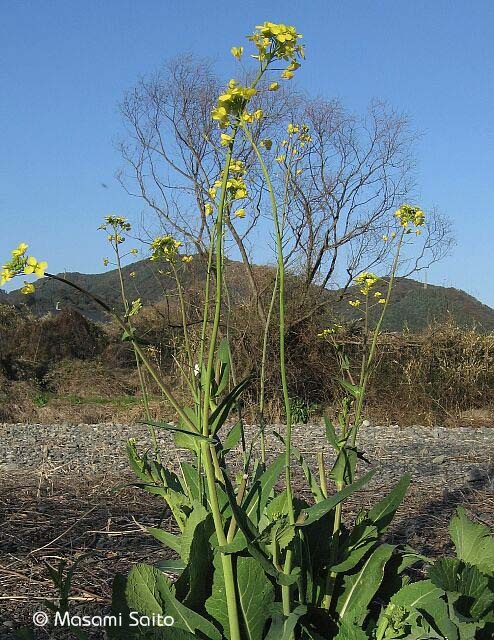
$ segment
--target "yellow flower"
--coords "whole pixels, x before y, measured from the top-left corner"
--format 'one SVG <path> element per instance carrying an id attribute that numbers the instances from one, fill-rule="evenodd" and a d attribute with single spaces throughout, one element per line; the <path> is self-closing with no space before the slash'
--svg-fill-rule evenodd
<path id="1" fill-rule="evenodd" d="M 253 115 L 255 119 L 259 120 L 260 119 L 263 117 L 263 110 L 261 109 L 257 109 L 259 110 L 254 111 Z"/>
<path id="2" fill-rule="evenodd" d="M 242 208 L 235 211 L 234 215 L 239 218 L 245 218 L 245 210 L 246 209 Z"/>
<path id="3" fill-rule="evenodd" d="M 178 249 L 182 246 L 182 242 L 175 239 L 169 235 L 164 236 L 159 236 L 154 239 L 151 244 L 151 248 L 152 252 L 151 257 L 151 261 L 156 261 L 163 258 L 166 262 L 172 262 L 177 258 Z"/>
<path id="4" fill-rule="evenodd" d="M 232 47 L 231 50 L 232 55 L 239 60 L 241 59 L 243 53 L 244 47 L 242 46 L 238 47 Z"/>
<path id="5" fill-rule="evenodd" d="M 138 253 L 138 249 L 136 248 L 132 248 L 134 249 L 131 249 L 130 253 L 133 255 L 137 255 Z"/>
<path id="6" fill-rule="evenodd" d="M 126 231 L 131 231 L 131 226 L 127 219 L 121 216 L 111 215 L 107 215 L 109 216 L 105 216 L 105 222 L 98 228 L 101 229 L 106 230 L 109 225 L 115 229 L 118 229 Z"/>
<path id="7" fill-rule="evenodd" d="M 302 169 L 298 169 L 296 172 L 296 175 L 300 175 L 302 173 Z"/>
<path id="8" fill-rule="evenodd" d="M 21 293 L 25 295 L 27 295 L 31 294 L 35 292 L 35 288 L 33 284 L 26 282 L 24 282 L 24 286 L 21 289 Z"/>
<path id="9" fill-rule="evenodd" d="M 190 263 L 192 261 L 193 257 L 192 255 L 186 255 L 182 256 L 182 262 L 185 263 Z"/>
<path id="10" fill-rule="evenodd" d="M 214 187 L 212 187 L 208 189 L 208 193 L 210 196 L 210 197 L 214 199 L 216 196 L 217 188 L 213 186 Z M 206 210 L 206 215 L 210 215 L 207 212 Z"/>
<path id="11" fill-rule="evenodd" d="M 0 280 L 0 286 L 3 286 L 5 283 L 10 281 L 16 274 L 6 266 L 4 266 L 1 273 Z"/>
<path id="12" fill-rule="evenodd" d="M 273 82 L 269 85 L 268 90 L 270 91 L 274 91 L 278 90 L 280 86 L 278 82 Z"/>
<path id="13" fill-rule="evenodd" d="M 207 203 L 204 209 L 206 217 L 207 216 L 211 215 L 213 212 L 213 205 L 209 203 Z"/>
<path id="14" fill-rule="evenodd" d="M 361 301 L 357 299 L 358 300 L 351 300 L 349 301 L 349 305 L 355 308 L 356 308 L 360 307 L 361 303 Z"/>
<path id="15" fill-rule="evenodd" d="M 48 266 L 46 262 L 38 262 L 34 256 L 28 257 L 26 265 L 24 269 L 25 274 L 34 274 L 38 277 L 43 277 L 45 271 Z"/>
<path id="16" fill-rule="evenodd" d="M 363 272 L 356 277 L 355 281 L 360 288 L 360 292 L 364 295 L 368 295 L 373 287 L 374 287 L 379 280 L 379 277 L 372 273 L 368 272 Z"/>
<path id="17" fill-rule="evenodd" d="M 130 278 L 134 278 L 136 277 L 136 273 L 137 272 L 133 271 L 129 273 Z"/>
<path id="18" fill-rule="evenodd" d="M 389 239 L 387 235 L 383 235 L 382 238 L 382 240 L 385 242 L 389 240 L 387 239 Z"/>
<path id="19" fill-rule="evenodd" d="M 382 298 L 378 300 L 378 303 L 381 304 L 385 304 L 386 302 L 386 300 Z"/>
<path id="20" fill-rule="evenodd" d="M 285 160 L 285 155 L 278 155 L 280 156 L 276 157 L 276 161 L 280 163 L 283 163 Z"/>
<path id="21" fill-rule="evenodd" d="M 28 248 L 28 245 L 25 243 L 20 243 L 17 248 L 12 251 L 12 255 L 15 257 L 19 257 L 23 256 Z"/>
<path id="22" fill-rule="evenodd" d="M 137 299 L 132 301 L 130 310 L 128 312 L 127 317 L 131 317 L 137 315 L 142 308 L 142 303 L 140 298 Z"/>
<path id="23" fill-rule="evenodd" d="M 299 132 L 300 128 L 300 127 L 291 123 L 289 123 L 287 127 L 287 131 L 289 134 L 293 134 Z"/>
<path id="24" fill-rule="evenodd" d="M 234 195 L 235 199 L 242 199 L 247 197 L 247 190 L 244 188 L 240 188 L 236 190 Z"/>
<path id="25" fill-rule="evenodd" d="M 246 111 L 242 114 L 242 118 L 245 122 L 252 123 L 254 120 L 254 114 L 253 114 Z"/>
<path id="26" fill-rule="evenodd" d="M 108 266 L 109 262 L 109 259 L 108 258 L 104 258 L 103 261 L 104 266 Z"/>
<path id="27" fill-rule="evenodd" d="M 294 76 L 293 72 L 287 69 L 286 69 L 282 72 L 281 77 L 282 79 L 286 79 L 288 80 L 293 78 Z"/>
<path id="28" fill-rule="evenodd" d="M 423 225 L 425 221 L 425 215 L 423 211 L 418 207 L 406 204 L 403 204 L 394 214 L 402 228 L 407 229 L 410 224 L 412 224 L 416 227 L 419 227 Z"/>
<path id="29" fill-rule="evenodd" d="M 377 290 L 374 294 L 375 299 L 376 298 L 380 298 L 382 297 L 382 293 L 378 291 Z"/>
<path id="30" fill-rule="evenodd" d="M 233 138 L 231 135 L 223 133 L 222 132 L 220 137 L 221 139 L 221 144 L 222 146 L 226 146 L 230 144 L 233 140 Z"/>

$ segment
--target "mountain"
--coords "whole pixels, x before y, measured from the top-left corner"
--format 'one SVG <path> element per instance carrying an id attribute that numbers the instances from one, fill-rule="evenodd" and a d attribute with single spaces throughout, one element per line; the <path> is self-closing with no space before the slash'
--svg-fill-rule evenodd
<path id="1" fill-rule="evenodd" d="M 422 283 L 409 278 L 398 278 L 388 310 L 384 328 L 390 331 L 400 331 L 406 328 L 414 332 L 419 331 L 431 323 L 451 320 L 463 327 L 471 326 L 485 332 L 494 331 L 494 310 L 463 291 L 457 289 Z M 25 305 L 37 316 L 68 307 L 76 307 L 88 318 L 98 321 L 104 321 L 105 317 L 96 303 L 62 283 L 45 278 L 37 283 L 36 293 L 26 297 L 18 290 L 7 293 L 0 291 L 0 304 Z M 173 294 L 175 287 L 174 278 L 159 273 L 157 265 L 146 259 L 123 267 L 122 273 L 129 300 L 140 298 L 143 304 L 152 304 L 162 299 L 164 291 Z M 111 306 L 121 310 L 120 285 L 118 272 L 114 269 L 98 274 L 65 273 L 61 275 L 105 300 Z M 232 304 L 239 303 L 248 298 L 250 294 L 249 287 L 242 264 L 234 261 L 227 261 L 227 278 Z M 179 266 L 179 276 L 185 290 L 193 296 L 195 291 L 200 292 L 204 284 L 205 268 L 199 260 L 193 260 L 190 264 Z M 325 291 L 332 316 L 336 318 L 348 319 L 357 318 L 357 313 L 348 304 L 348 299 L 339 300 L 339 291 Z M 272 267 L 255 266 L 255 277 L 272 280 L 274 271 Z M 356 292 L 349 289 L 350 296 Z M 380 309 L 377 304 L 374 314 Z"/>
<path id="2" fill-rule="evenodd" d="M 450 320 L 462 327 L 474 327 L 482 332 L 494 331 L 494 309 L 482 303 L 474 297 L 461 290 L 455 288 L 421 283 L 410 278 L 398 278 L 395 283 L 392 296 L 384 322 L 383 329 L 390 331 L 400 331 L 404 329 L 416 332 L 435 322 L 444 322 Z M 346 318 L 356 318 L 357 314 L 344 300 L 335 305 L 334 310 L 335 315 Z M 379 310 L 379 304 L 371 315 L 374 319 Z"/>

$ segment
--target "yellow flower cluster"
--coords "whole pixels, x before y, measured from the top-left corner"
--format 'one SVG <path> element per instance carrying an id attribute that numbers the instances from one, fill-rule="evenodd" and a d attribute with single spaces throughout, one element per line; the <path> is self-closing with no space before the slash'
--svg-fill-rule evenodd
<path id="1" fill-rule="evenodd" d="M 170 263 L 175 261 L 177 257 L 179 248 L 182 246 L 182 242 L 175 239 L 170 235 L 163 236 L 158 236 L 151 242 L 151 261 L 156 261 L 162 259 Z"/>
<path id="2" fill-rule="evenodd" d="M 246 106 L 252 97 L 257 93 L 255 88 L 242 86 L 235 80 L 233 79 L 229 81 L 227 89 L 219 96 L 217 104 L 211 113 L 213 120 L 218 121 L 220 128 L 226 128 L 242 118 Z M 222 144 L 228 144 L 232 141 L 222 136 Z"/>
<path id="3" fill-rule="evenodd" d="M 328 337 L 337 333 L 343 329 L 343 325 L 334 323 L 332 327 L 328 328 L 326 328 L 321 332 L 317 334 L 318 339 L 319 338 L 324 339 Z"/>
<path id="4" fill-rule="evenodd" d="M 20 243 L 12 252 L 12 259 L 3 265 L 0 274 L 0 287 L 20 274 L 34 275 L 39 278 L 44 276 L 47 266 L 47 262 L 39 261 L 33 256 L 27 256 L 28 245 L 25 243 Z M 20 292 L 26 294 L 30 294 L 34 292 L 36 288 L 32 284 L 25 282 Z"/>
<path id="5" fill-rule="evenodd" d="M 226 185 L 226 193 L 230 203 L 236 200 L 245 199 L 248 195 L 247 187 L 243 178 L 246 172 L 245 164 L 240 160 L 234 159 L 230 162 L 229 175 Z M 220 179 L 216 180 L 208 192 L 213 200 L 216 196 L 217 190 L 221 187 L 224 174 L 224 169 L 220 174 Z M 213 205 L 209 203 L 205 205 L 205 211 L 206 215 L 210 215 L 213 210 Z M 241 208 L 235 215 L 241 217 L 245 217 L 245 211 Z"/>
<path id="6" fill-rule="evenodd" d="M 131 230 L 131 225 L 126 218 L 119 216 L 109 215 L 104 217 L 105 222 L 101 225 L 100 225 L 99 229 L 104 230 L 108 230 L 108 226 L 114 231 L 111 233 L 107 236 L 108 241 L 113 244 L 120 244 L 124 242 L 126 238 L 119 232 L 127 232 Z"/>
<path id="7" fill-rule="evenodd" d="M 422 226 L 425 221 L 425 215 L 423 211 L 418 207 L 406 204 L 403 204 L 395 213 L 394 215 L 402 228 L 407 229 L 411 225 L 418 227 Z"/>
<path id="8" fill-rule="evenodd" d="M 295 27 L 279 23 L 266 22 L 262 25 L 257 25 L 254 34 L 248 38 L 256 46 L 258 53 L 252 57 L 260 61 L 283 60 L 289 61 L 289 64 L 282 74 L 282 78 L 289 79 L 293 76 L 293 72 L 300 66 L 296 58 L 304 56 L 303 46 L 298 42 L 303 36 L 297 32 Z"/>
<path id="9" fill-rule="evenodd" d="M 109 215 L 105 217 L 105 223 L 98 228 L 106 230 L 110 226 L 116 229 L 119 229 L 125 231 L 131 231 L 131 226 L 127 219 L 120 216 Z"/>
<path id="10" fill-rule="evenodd" d="M 379 277 L 372 273 L 365 271 L 360 274 L 355 278 L 355 282 L 359 287 L 360 292 L 364 295 L 368 295 L 379 280 Z"/>
<path id="11" fill-rule="evenodd" d="M 253 42 L 257 49 L 257 54 L 252 56 L 261 62 L 261 76 L 273 60 L 285 60 L 289 63 L 280 76 L 284 79 L 289 79 L 293 77 L 294 73 L 300 66 L 296 58 L 303 57 L 303 46 L 298 42 L 302 37 L 293 26 L 266 22 L 262 25 L 257 26 L 255 32 L 247 38 Z M 254 86 L 242 86 L 235 79 L 231 79 L 226 89 L 219 97 L 216 105 L 212 112 L 212 118 L 218 122 L 220 128 L 224 129 L 236 126 L 240 121 L 251 123 L 263 117 L 263 113 L 260 108 L 251 113 L 247 109 L 249 101 L 255 96 L 257 92 Z M 240 61 L 243 54 L 244 48 L 240 46 L 231 48 L 231 54 Z M 221 145 L 226 146 L 231 145 L 233 138 L 227 134 L 221 136 Z M 271 82 L 268 87 L 268 91 L 275 91 L 280 88 L 278 82 Z"/>

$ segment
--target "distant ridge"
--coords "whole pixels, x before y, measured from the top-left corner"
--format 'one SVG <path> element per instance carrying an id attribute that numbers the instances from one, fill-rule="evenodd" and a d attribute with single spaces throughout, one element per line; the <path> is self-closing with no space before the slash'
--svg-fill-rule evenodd
<path id="1" fill-rule="evenodd" d="M 400 331 L 407 329 L 413 332 L 420 331 L 432 322 L 452 321 L 463 327 L 475 327 L 480 331 L 487 332 L 494 331 L 494 310 L 462 290 L 430 284 L 426 286 L 416 280 L 401 278 L 397 280 L 384 328 L 390 331 Z M 76 307 L 87 317 L 96 321 L 104 321 L 105 317 L 97 305 L 79 293 L 56 281 L 44 279 L 39 282 L 35 294 L 26 297 L 18 290 L 7 293 L 0 290 L 0 304 L 25 305 L 37 316 L 52 312 L 57 308 Z M 158 273 L 158 267 L 148 260 L 141 260 L 123 267 L 123 276 L 130 300 L 139 297 L 144 305 L 153 304 L 162 299 L 164 291 L 173 292 L 174 282 L 172 278 Z M 107 272 L 96 274 L 71 273 L 61 274 L 100 297 L 117 309 L 121 308 L 118 272 L 110 268 Z M 233 303 L 240 303 L 251 295 L 241 262 L 229 261 L 227 271 Z M 181 266 L 180 277 L 185 289 L 201 290 L 205 276 L 204 266 L 196 259 L 189 264 Z M 357 317 L 354 311 L 345 300 L 337 300 L 339 291 L 327 291 L 329 312 L 336 318 L 349 319 Z M 255 266 L 256 274 L 270 273 L 273 267 Z"/>

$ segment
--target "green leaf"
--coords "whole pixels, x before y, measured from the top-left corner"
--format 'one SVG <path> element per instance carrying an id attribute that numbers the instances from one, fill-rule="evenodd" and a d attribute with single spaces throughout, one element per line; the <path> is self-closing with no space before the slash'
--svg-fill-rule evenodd
<path id="1" fill-rule="evenodd" d="M 262 474 L 253 484 L 246 497 L 243 504 L 243 508 L 247 516 L 256 524 L 258 524 L 280 474 L 284 466 L 285 459 L 284 454 L 280 454 L 268 467 Z"/>
<path id="2" fill-rule="evenodd" d="M 177 426 L 167 423 L 163 422 L 149 421 L 140 421 L 139 424 L 144 424 L 150 426 L 167 430 L 178 433 L 183 434 L 194 439 L 208 442 L 212 444 L 213 440 L 210 438 L 205 436 L 198 432 L 191 431 L 182 427 Z"/>
<path id="3" fill-rule="evenodd" d="M 179 536 L 170 533 L 164 530 L 156 528 L 146 528 L 147 532 L 160 542 L 174 551 L 180 554 L 181 544 L 181 540 Z"/>
<path id="4" fill-rule="evenodd" d="M 343 379 L 339 379 L 339 381 L 342 387 L 351 395 L 355 398 L 357 399 L 361 396 L 362 392 L 362 387 L 359 385 L 354 385 Z"/>
<path id="5" fill-rule="evenodd" d="M 443 590 L 433 584 L 431 580 L 422 580 L 420 581 L 408 584 L 403 587 L 391 598 L 390 602 L 395 605 L 408 609 L 415 609 L 423 606 L 428 600 L 440 598 L 443 594 Z"/>
<path id="6" fill-rule="evenodd" d="M 375 473 L 375 470 L 371 470 L 354 483 L 346 487 L 334 495 L 310 507 L 306 511 L 306 516 L 304 521 L 296 524 L 298 526 L 305 527 L 318 520 L 332 510 L 341 502 L 367 484 Z"/>
<path id="7" fill-rule="evenodd" d="M 153 563 L 155 567 L 166 573 L 170 573 L 181 574 L 186 567 L 185 563 L 180 559 L 166 559 Z"/>
<path id="8" fill-rule="evenodd" d="M 368 513 L 368 519 L 372 521 L 376 526 L 381 534 L 388 526 L 395 514 L 397 509 L 403 500 L 411 480 L 410 474 L 405 474 L 400 480 L 390 493 L 377 503 Z"/>
<path id="9" fill-rule="evenodd" d="M 230 350 L 229 341 L 225 338 L 223 338 L 218 347 L 216 356 L 217 360 L 217 368 L 219 368 L 219 374 L 215 391 L 215 397 L 221 394 L 225 389 L 228 384 L 231 365 Z"/>
<path id="10" fill-rule="evenodd" d="M 139 632 L 135 627 L 129 627 L 130 620 L 129 617 L 130 611 L 127 603 L 126 594 L 126 590 L 127 578 L 121 574 L 117 573 L 114 578 L 112 586 L 112 593 L 111 614 L 115 616 L 122 621 L 119 627 L 108 626 L 107 630 L 108 640 L 133 640 Z"/>
<path id="11" fill-rule="evenodd" d="M 200 500 L 199 481 L 197 468 L 189 463 L 181 461 L 180 465 L 183 477 L 182 484 L 184 487 L 185 492 L 189 495 L 191 501 L 196 500 Z"/>
<path id="12" fill-rule="evenodd" d="M 245 637 L 249 640 L 262 640 L 264 628 L 271 615 L 271 610 L 274 599 L 274 589 L 272 584 L 267 578 L 259 563 L 254 558 L 240 557 L 237 560 L 237 579 L 239 604 L 242 614 Z"/>
<path id="13" fill-rule="evenodd" d="M 237 446 L 241 439 L 242 433 L 242 425 L 241 421 L 237 421 L 234 425 L 229 431 L 227 436 L 222 444 L 222 451 L 225 453 Z"/>
<path id="14" fill-rule="evenodd" d="M 284 574 L 276 569 L 269 558 L 265 546 L 258 538 L 258 530 L 248 516 L 244 507 L 239 507 L 234 490 L 228 475 L 225 475 L 225 488 L 233 515 L 238 527 L 245 537 L 247 544 L 247 548 L 251 556 L 259 562 L 267 574 L 275 578 L 279 584 L 287 585 L 292 584 L 297 580 L 298 574 L 295 570 L 289 575 Z"/>
<path id="15" fill-rule="evenodd" d="M 378 538 L 377 528 L 374 526 L 369 526 L 365 522 L 355 526 L 348 537 L 341 542 L 338 555 L 338 563 L 332 566 L 331 570 L 335 572 L 347 572 L 354 568 L 360 561 L 376 543 Z"/>
<path id="16" fill-rule="evenodd" d="M 433 565 L 428 568 L 428 575 L 435 586 L 445 591 L 457 591 L 457 585 L 459 574 L 461 570 L 462 562 L 456 558 L 439 558 Z"/>
<path id="17" fill-rule="evenodd" d="M 335 451 L 339 451 L 341 447 L 341 444 L 336 433 L 335 427 L 329 419 L 325 415 L 324 417 L 326 438 L 328 442 L 335 450 Z"/>
<path id="18" fill-rule="evenodd" d="M 204 633 L 210 640 L 221 640 L 221 635 L 214 625 L 194 611 L 181 604 L 174 596 L 171 587 L 163 573 L 156 568 L 145 564 L 137 564 L 129 574 L 125 592 L 128 607 L 132 610 L 150 616 L 154 614 L 163 614 L 173 616 L 176 628 L 186 630 L 193 634 L 197 631 Z"/>
<path id="19" fill-rule="evenodd" d="M 252 379 L 250 375 L 233 388 L 223 399 L 216 409 L 211 414 L 209 421 L 211 432 L 214 436 L 217 432 L 226 421 L 233 406 L 239 397 L 251 382 Z"/>
<path id="20" fill-rule="evenodd" d="M 181 549 L 180 554 L 182 560 L 187 566 L 175 584 L 177 595 L 182 603 L 195 610 L 201 610 L 211 591 L 213 564 L 212 566 L 213 554 L 209 541 L 214 531 L 214 525 L 212 516 L 198 501 L 193 504 L 193 510 L 186 520 L 184 531 L 181 537 Z"/>
<path id="21" fill-rule="evenodd" d="M 428 570 L 428 574 L 432 582 L 437 586 L 447 592 L 455 592 L 464 597 L 457 602 L 456 607 L 462 614 L 477 620 L 486 614 L 488 610 L 494 608 L 494 594 L 489 585 L 488 577 L 482 574 L 477 567 L 467 564 L 456 558 L 439 558 Z"/>
<path id="22" fill-rule="evenodd" d="M 458 640 L 458 630 L 455 624 L 450 620 L 448 608 L 446 603 L 442 598 L 444 591 L 433 584 L 431 580 L 420 580 L 420 581 L 406 585 L 399 590 L 390 600 L 391 604 L 404 609 L 408 612 L 408 618 L 413 611 L 422 612 L 426 612 L 428 620 L 442 635 L 450 640 Z"/>
<path id="23" fill-rule="evenodd" d="M 265 640 L 290 640 L 300 618 L 306 614 L 308 608 L 304 605 L 299 605 L 293 610 L 287 618 L 285 618 L 281 615 L 273 617 L 273 619 L 267 635 L 266 635 Z"/>
<path id="24" fill-rule="evenodd" d="M 314 476 L 309 466 L 298 448 L 292 446 L 292 454 L 295 459 L 301 467 L 308 484 L 313 494 L 314 498 L 316 502 L 320 502 L 325 499 L 317 480 Z"/>
<path id="25" fill-rule="evenodd" d="M 357 626 L 345 620 L 343 620 L 340 625 L 338 633 L 334 640 L 369 640 L 369 636 L 362 630 L 361 626 Z"/>
<path id="26" fill-rule="evenodd" d="M 357 449 L 346 445 L 340 449 L 333 466 L 329 475 L 335 482 L 336 486 L 340 485 L 350 484 L 353 482 L 358 455 Z"/>
<path id="27" fill-rule="evenodd" d="M 368 612 L 368 607 L 372 599 L 379 588 L 383 579 L 385 565 L 392 556 L 395 546 L 387 544 L 382 544 L 368 557 L 359 571 L 355 574 L 349 574 L 345 576 L 343 584 L 343 591 L 338 599 L 337 606 L 337 610 L 342 620 L 345 619 L 362 624 Z"/>
<path id="28" fill-rule="evenodd" d="M 490 534 L 489 529 L 484 525 L 472 521 L 468 518 L 464 509 L 459 507 L 450 524 L 450 532 L 451 538 L 455 546 L 458 558 L 477 567 L 486 573 L 494 574 L 494 536 Z"/>
<path id="29" fill-rule="evenodd" d="M 212 592 L 205 604 L 205 608 L 209 615 L 220 624 L 223 631 L 223 635 L 230 640 L 230 635 L 228 611 L 227 607 L 226 592 L 221 555 L 220 553 L 216 553 L 213 560 L 214 570 Z"/>

